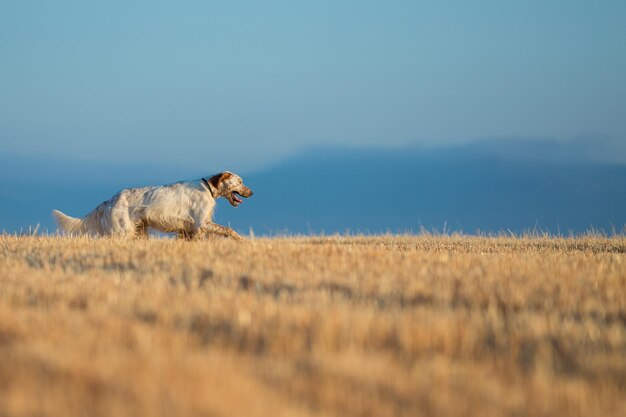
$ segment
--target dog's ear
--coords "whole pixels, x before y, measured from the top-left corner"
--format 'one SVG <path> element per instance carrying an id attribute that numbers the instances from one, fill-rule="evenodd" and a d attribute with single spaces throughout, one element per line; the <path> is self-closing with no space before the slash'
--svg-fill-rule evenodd
<path id="1" fill-rule="evenodd" d="M 205 179 L 203 180 L 209 189 L 213 197 L 216 198 L 219 196 L 219 192 L 221 183 L 222 182 L 233 175 L 228 172 L 223 172 L 213 176 L 207 180 Z"/>
<path id="2" fill-rule="evenodd" d="M 207 187 L 213 197 L 213 198 L 217 198 L 219 195 L 219 186 L 220 178 L 222 174 L 217 174 L 208 179 L 203 178 L 202 181 Z"/>

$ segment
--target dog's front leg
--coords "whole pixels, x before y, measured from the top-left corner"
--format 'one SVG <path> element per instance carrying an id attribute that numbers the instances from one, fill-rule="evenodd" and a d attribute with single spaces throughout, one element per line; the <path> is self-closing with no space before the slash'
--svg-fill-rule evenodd
<path id="1" fill-rule="evenodd" d="M 191 230 L 183 229 L 184 230 L 179 230 L 177 234 L 179 239 L 184 240 L 193 240 L 198 234 L 198 233 Z"/>
<path id="2" fill-rule="evenodd" d="M 244 240 L 239 234 L 232 229 L 228 227 L 220 225 L 215 223 L 210 222 L 204 224 L 200 229 L 200 235 L 205 236 L 208 234 L 213 234 L 238 240 Z"/>

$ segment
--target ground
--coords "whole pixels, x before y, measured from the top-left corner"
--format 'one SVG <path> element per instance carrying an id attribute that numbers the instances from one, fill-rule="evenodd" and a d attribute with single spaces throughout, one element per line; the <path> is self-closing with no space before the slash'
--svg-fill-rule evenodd
<path id="1" fill-rule="evenodd" d="M 254 239 L 242 243 L 222 240 L 189 242 L 161 239 L 126 241 L 103 239 L 5 236 L 0 236 L 0 416 L 279 416 L 304 415 L 351 416 L 623 416 L 626 409 L 626 238 L 589 236 L 580 238 L 424 236 L 339 237 Z"/>

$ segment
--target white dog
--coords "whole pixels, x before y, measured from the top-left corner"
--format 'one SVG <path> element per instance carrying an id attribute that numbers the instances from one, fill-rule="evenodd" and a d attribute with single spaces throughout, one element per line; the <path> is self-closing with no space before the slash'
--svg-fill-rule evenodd
<path id="1" fill-rule="evenodd" d="M 248 198 L 253 194 L 238 175 L 228 172 L 224 172 L 208 178 L 160 186 L 124 189 L 107 201 L 102 203 L 83 218 L 74 218 L 56 210 L 52 211 L 59 227 L 65 233 L 78 234 L 86 234 L 94 236 L 137 237 L 147 237 L 148 227 L 166 233 L 177 233 L 179 237 L 189 239 L 214 234 L 238 239 L 242 239 L 234 230 L 211 222 L 216 198 L 224 197 L 236 208 L 242 201 L 240 197 Z"/>

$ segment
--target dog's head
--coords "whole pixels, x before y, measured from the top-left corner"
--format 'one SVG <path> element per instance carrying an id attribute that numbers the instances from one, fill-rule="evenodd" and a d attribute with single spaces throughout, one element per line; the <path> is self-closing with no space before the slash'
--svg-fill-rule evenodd
<path id="1" fill-rule="evenodd" d="M 210 191 L 214 198 L 223 197 L 227 199 L 232 206 L 236 207 L 244 201 L 240 197 L 248 198 L 253 194 L 252 190 L 244 185 L 242 179 L 237 175 L 227 171 L 215 175 L 208 179 L 203 179 L 203 181 Z"/>

